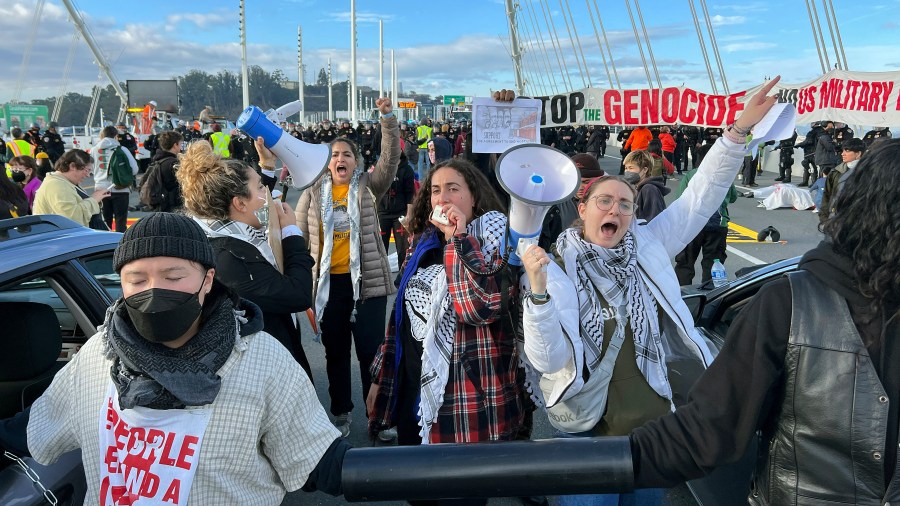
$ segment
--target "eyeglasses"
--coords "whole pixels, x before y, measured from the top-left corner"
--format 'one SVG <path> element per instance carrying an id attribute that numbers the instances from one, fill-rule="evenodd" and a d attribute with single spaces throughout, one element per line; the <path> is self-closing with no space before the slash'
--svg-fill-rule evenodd
<path id="1" fill-rule="evenodd" d="M 596 207 L 602 211 L 609 211 L 616 202 L 613 197 L 605 195 L 598 195 L 590 198 L 590 200 L 595 200 Z M 622 215 L 629 216 L 634 213 L 635 206 L 634 202 L 623 200 L 618 201 L 619 211 Z"/>

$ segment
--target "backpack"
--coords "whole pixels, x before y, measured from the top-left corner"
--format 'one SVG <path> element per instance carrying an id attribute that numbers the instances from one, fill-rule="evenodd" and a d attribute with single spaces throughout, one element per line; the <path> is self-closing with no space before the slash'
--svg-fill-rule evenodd
<path id="1" fill-rule="evenodd" d="M 152 210 L 159 210 L 161 206 L 165 203 L 167 198 L 162 180 L 160 165 L 159 161 L 155 161 L 150 164 L 143 179 L 140 191 L 140 202 Z"/>
<path id="2" fill-rule="evenodd" d="M 721 222 L 722 216 L 720 206 L 711 216 L 708 221 L 704 226 L 702 230 L 710 232 L 718 231 L 721 227 Z"/>
<path id="3" fill-rule="evenodd" d="M 134 184 L 135 180 L 129 160 L 121 147 L 114 149 L 108 165 L 108 170 L 109 176 L 116 189 L 122 189 L 129 188 Z"/>

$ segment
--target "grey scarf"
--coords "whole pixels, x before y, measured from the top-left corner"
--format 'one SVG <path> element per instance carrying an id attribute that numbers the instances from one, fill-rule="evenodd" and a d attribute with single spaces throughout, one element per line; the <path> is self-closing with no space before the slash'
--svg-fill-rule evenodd
<path id="1" fill-rule="evenodd" d="M 156 409 L 181 409 L 187 406 L 200 406 L 212 403 L 219 392 L 221 380 L 217 373 L 229 357 L 238 337 L 239 322 L 229 299 L 222 297 L 203 323 L 197 335 L 180 348 L 172 349 L 162 344 L 150 342 L 138 334 L 129 318 L 122 298 L 108 309 L 104 326 L 100 329 L 106 341 L 105 356 L 113 361 L 110 373 L 119 395 L 120 406 L 125 410 L 140 406 Z"/>
<path id="2" fill-rule="evenodd" d="M 321 179 L 321 192 L 319 205 L 323 232 L 322 253 L 319 263 L 319 280 L 315 297 L 315 308 L 317 319 L 320 323 L 330 295 L 330 274 L 335 223 L 331 172 L 327 171 Z M 346 213 L 349 219 L 350 259 L 350 271 L 353 290 L 354 305 L 359 298 L 361 271 L 361 255 L 360 236 L 361 220 L 359 194 L 359 180 L 363 171 L 362 167 L 358 167 L 352 176 L 349 184 Z"/>

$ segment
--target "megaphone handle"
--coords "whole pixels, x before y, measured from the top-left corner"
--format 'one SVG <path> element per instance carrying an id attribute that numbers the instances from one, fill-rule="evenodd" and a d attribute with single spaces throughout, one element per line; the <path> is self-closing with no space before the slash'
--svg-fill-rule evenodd
<path id="1" fill-rule="evenodd" d="M 537 237 L 529 237 L 527 238 L 523 237 L 519 238 L 516 250 L 516 254 L 520 259 L 524 258 L 527 251 L 530 246 L 539 244 Z M 546 271 L 547 266 L 542 264 L 542 270 Z"/>

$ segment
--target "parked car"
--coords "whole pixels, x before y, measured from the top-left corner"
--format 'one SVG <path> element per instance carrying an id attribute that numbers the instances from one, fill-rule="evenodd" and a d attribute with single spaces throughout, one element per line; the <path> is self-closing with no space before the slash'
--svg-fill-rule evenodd
<path id="1" fill-rule="evenodd" d="M 54 375 L 70 359 L 103 322 L 106 309 L 121 293 L 118 275 L 112 268 L 112 256 L 121 234 L 91 230 L 60 216 L 42 215 L 0 221 L 0 316 L 4 330 L 0 339 L 4 351 L 0 355 L 0 419 L 10 417 L 24 410 L 48 387 Z M 0 456 L 0 504 L 34 505 L 47 503 L 40 487 L 28 477 L 22 464 L 33 470 L 41 484 L 57 498 L 59 504 L 81 505 L 84 500 L 86 484 L 79 450 L 63 456 L 51 466 L 41 466 L 29 457 L 22 458 L 20 464 L 5 456 Z"/>
<path id="2" fill-rule="evenodd" d="M 763 285 L 797 269 L 800 256 L 759 267 L 718 288 L 712 288 L 712 283 L 682 288 L 682 296 L 694 318 L 696 328 L 706 340 L 712 353 L 716 355 L 724 345 L 729 328 L 740 312 Z M 688 487 L 700 505 L 730 505 L 747 504 L 751 478 L 758 456 L 758 440 L 751 443 L 740 460 L 732 464 L 718 467 L 706 477 L 688 482 Z M 673 385 L 676 406 L 684 403 L 690 387 L 696 380 L 698 374 L 685 379 L 681 385 Z"/>

